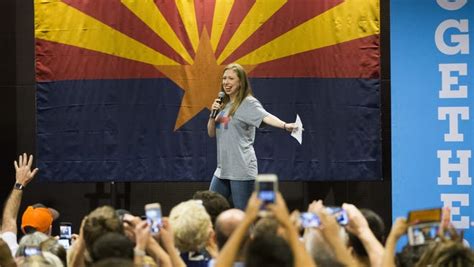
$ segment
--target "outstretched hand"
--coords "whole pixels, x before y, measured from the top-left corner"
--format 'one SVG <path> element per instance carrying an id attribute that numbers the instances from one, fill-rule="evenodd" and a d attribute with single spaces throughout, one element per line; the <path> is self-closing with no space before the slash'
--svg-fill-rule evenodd
<path id="1" fill-rule="evenodd" d="M 25 186 L 31 181 L 36 174 L 38 170 L 38 168 L 31 170 L 32 165 L 33 161 L 33 155 L 30 155 L 28 158 L 26 153 L 22 153 L 24 154 L 19 156 L 18 161 L 14 161 L 14 164 L 16 172 L 16 182 L 21 184 Z"/>

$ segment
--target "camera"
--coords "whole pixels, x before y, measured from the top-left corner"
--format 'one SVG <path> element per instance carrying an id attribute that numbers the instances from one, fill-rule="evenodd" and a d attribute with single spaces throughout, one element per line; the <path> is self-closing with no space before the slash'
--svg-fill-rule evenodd
<path id="1" fill-rule="evenodd" d="M 70 245 L 71 245 L 72 231 L 72 224 L 69 222 L 61 222 L 59 228 L 59 238 L 58 243 L 62 245 L 66 250 L 69 249 Z"/>
<path id="2" fill-rule="evenodd" d="M 161 205 L 158 203 L 151 203 L 145 205 L 145 213 L 148 224 L 149 226 L 150 224 L 151 233 L 155 234 L 159 232 L 159 230 L 162 225 L 162 218 Z"/>

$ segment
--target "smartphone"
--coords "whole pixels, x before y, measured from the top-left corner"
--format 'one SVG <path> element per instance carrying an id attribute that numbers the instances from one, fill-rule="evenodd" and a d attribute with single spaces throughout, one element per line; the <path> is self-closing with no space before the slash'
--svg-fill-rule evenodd
<path id="1" fill-rule="evenodd" d="M 155 234 L 159 232 L 159 230 L 162 225 L 162 218 L 161 205 L 158 203 L 151 203 L 145 205 L 145 213 L 148 224 L 150 225 L 151 233 Z"/>
<path id="2" fill-rule="evenodd" d="M 264 205 L 272 203 L 275 203 L 276 195 L 277 190 L 278 192 L 278 179 L 276 175 L 274 174 L 261 174 L 263 175 L 258 175 L 255 182 L 255 190 L 257 193 L 257 197 L 263 201 Z"/>
<path id="3" fill-rule="evenodd" d="M 349 221 L 348 216 L 346 211 L 340 207 L 326 207 L 326 209 L 328 212 L 330 214 L 334 216 L 339 225 L 343 226 L 347 225 Z"/>
<path id="4" fill-rule="evenodd" d="M 58 243 L 62 245 L 66 250 L 69 249 L 70 245 L 71 245 L 72 231 L 72 224 L 69 222 L 60 222 L 59 229 L 59 238 Z"/>
<path id="5" fill-rule="evenodd" d="M 409 224 L 414 222 L 418 223 L 435 222 L 441 222 L 442 214 L 442 209 L 440 208 L 430 208 L 432 209 L 428 209 L 414 210 L 409 212 L 407 217 L 407 221 Z"/>
<path id="6" fill-rule="evenodd" d="M 326 207 L 326 211 L 331 215 L 334 216 L 339 225 L 343 226 L 347 225 L 349 221 L 348 216 L 346 211 L 340 207 Z M 321 223 L 319 218 L 316 214 L 309 212 L 305 212 L 300 215 L 300 220 L 302 227 L 306 228 L 311 227 L 319 227 Z"/>
<path id="7" fill-rule="evenodd" d="M 304 212 L 300 214 L 300 218 L 301 226 L 304 228 L 310 228 L 319 227 L 320 223 L 319 217 L 315 214 L 310 212 Z"/>
<path id="8" fill-rule="evenodd" d="M 407 232 L 409 243 L 412 247 L 413 246 L 423 245 L 429 242 L 435 241 L 438 235 L 440 224 L 439 222 L 431 222 L 427 223 L 424 223 L 412 225 L 408 227 Z"/>
<path id="9" fill-rule="evenodd" d="M 36 246 L 25 246 L 23 249 L 22 253 L 24 257 L 37 256 L 37 255 L 42 256 L 42 252 L 40 248 Z"/>
<path id="10" fill-rule="evenodd" d="M 410 225 L 407 230 L 408 240 L 410 245 L 413 246 L 422 245 L 435 240 L 438 234 L 441 222 L 442 216 L 442 208 L 432 208 L 428 209 L 413 210 L 409 212 L 407 217 L 407 221 Z"/>
<path id="11" fill-rule="evenodd" d="M 270 204 L 275 203 L 276 199 L 276 193 L 278 190 L 278 182 L 277 184 L 278 179 L 275 174 L 262 174 L 257 176 L 255 183 L 255 191 L 257 192 L 257 196 L 262 202 L 259 213 L 259 216 L 264 217 L 270 215 L 270 212 L 266 209 L 266 205 Z"/>

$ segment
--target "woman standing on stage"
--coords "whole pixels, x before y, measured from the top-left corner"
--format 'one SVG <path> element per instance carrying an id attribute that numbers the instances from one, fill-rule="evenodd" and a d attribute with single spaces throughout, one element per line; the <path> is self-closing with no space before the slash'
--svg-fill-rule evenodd
<path id="1" fill-rule="evenodd" d="M 254 189 L 254 181 L 258 173 L 257 160 L 253 146 L 255 137 L 256 128 L 261 126 L 262 123 L 291 132 L 296 128 L 295 123 L 287 123 L 266 111 L 258 100 L 253 96 L 247 75 L 242 66 L 234 63 L 225 67 L 222 79 L 221 91 L 225 93 L 223 99 L 217 98 L 212 105 L 212 110 L 219 110 L 216 118 L 210 117 L 207 124 L 208 134 L 211 137 L 216 136 L 217 150 L 217 167 L 211 180 L 210 190 L 221 194 L 228 199 L 232 200 L 234 207 L 241 209 L 245 209 L 247 201 Z"/>

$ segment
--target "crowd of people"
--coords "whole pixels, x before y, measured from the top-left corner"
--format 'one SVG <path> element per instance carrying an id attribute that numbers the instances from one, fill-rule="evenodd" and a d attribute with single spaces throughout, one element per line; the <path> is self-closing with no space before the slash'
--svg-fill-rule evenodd
<path id="1" fill-rule="evenodd" d="M 117 207 L 101 206 L 92 211 L 83 218 L 79 233 L 72 236 L 72 246 L 63 246 L 51 233 L 52 222 L 60 216 L 58 211 L 40 204 L 29 205 L 22 215 L 20 228 L 17 222 L 24 187 L 33 179 L 38 170 L 33 168 L 33 157 L 23 154 L 15 161 L 16 181 L 3 209 L 0 236 L 0 266 L 185 266 L 214 266 L 218 267 L 235 266 L 257 267 L 278 266 L 310 267 L 317 266 L 474 266 L 474 252 L 463 242 L 462 235 L 449 224 L 449 216 L 444 216 L 435 239 L 415 246 L 406 245 L 400 253 L 396 252 L 397 240 L 406 233 L 411 224 L 405 218 L 398 218 L 386 239 L 384 222 L 377 214 L 370 210 L 358 208 L 354 205 L 345 203 L 341 207 L 348 218 L 341 221 L 331 214 L 322 201 L 313 201 L 305 212 L 318 218 L 318 224 L 302 228 L 299 211 L 289 212 L 282 194 L 276 192 L 274 203 L 264 204 L 255 192 L 249 197 L 245 210 L 233 208 L 226 198 L 216 192 L 206 191 L 196 192 L 192 199 L 178 203 L 167 216 L 162 217 L 158 232 L 150 231 L 149 221 Z M 23 235 L 19 241 L 18 227 Z M 266 210 L 265 216 L 261 216 L 262 209 Z"/>

